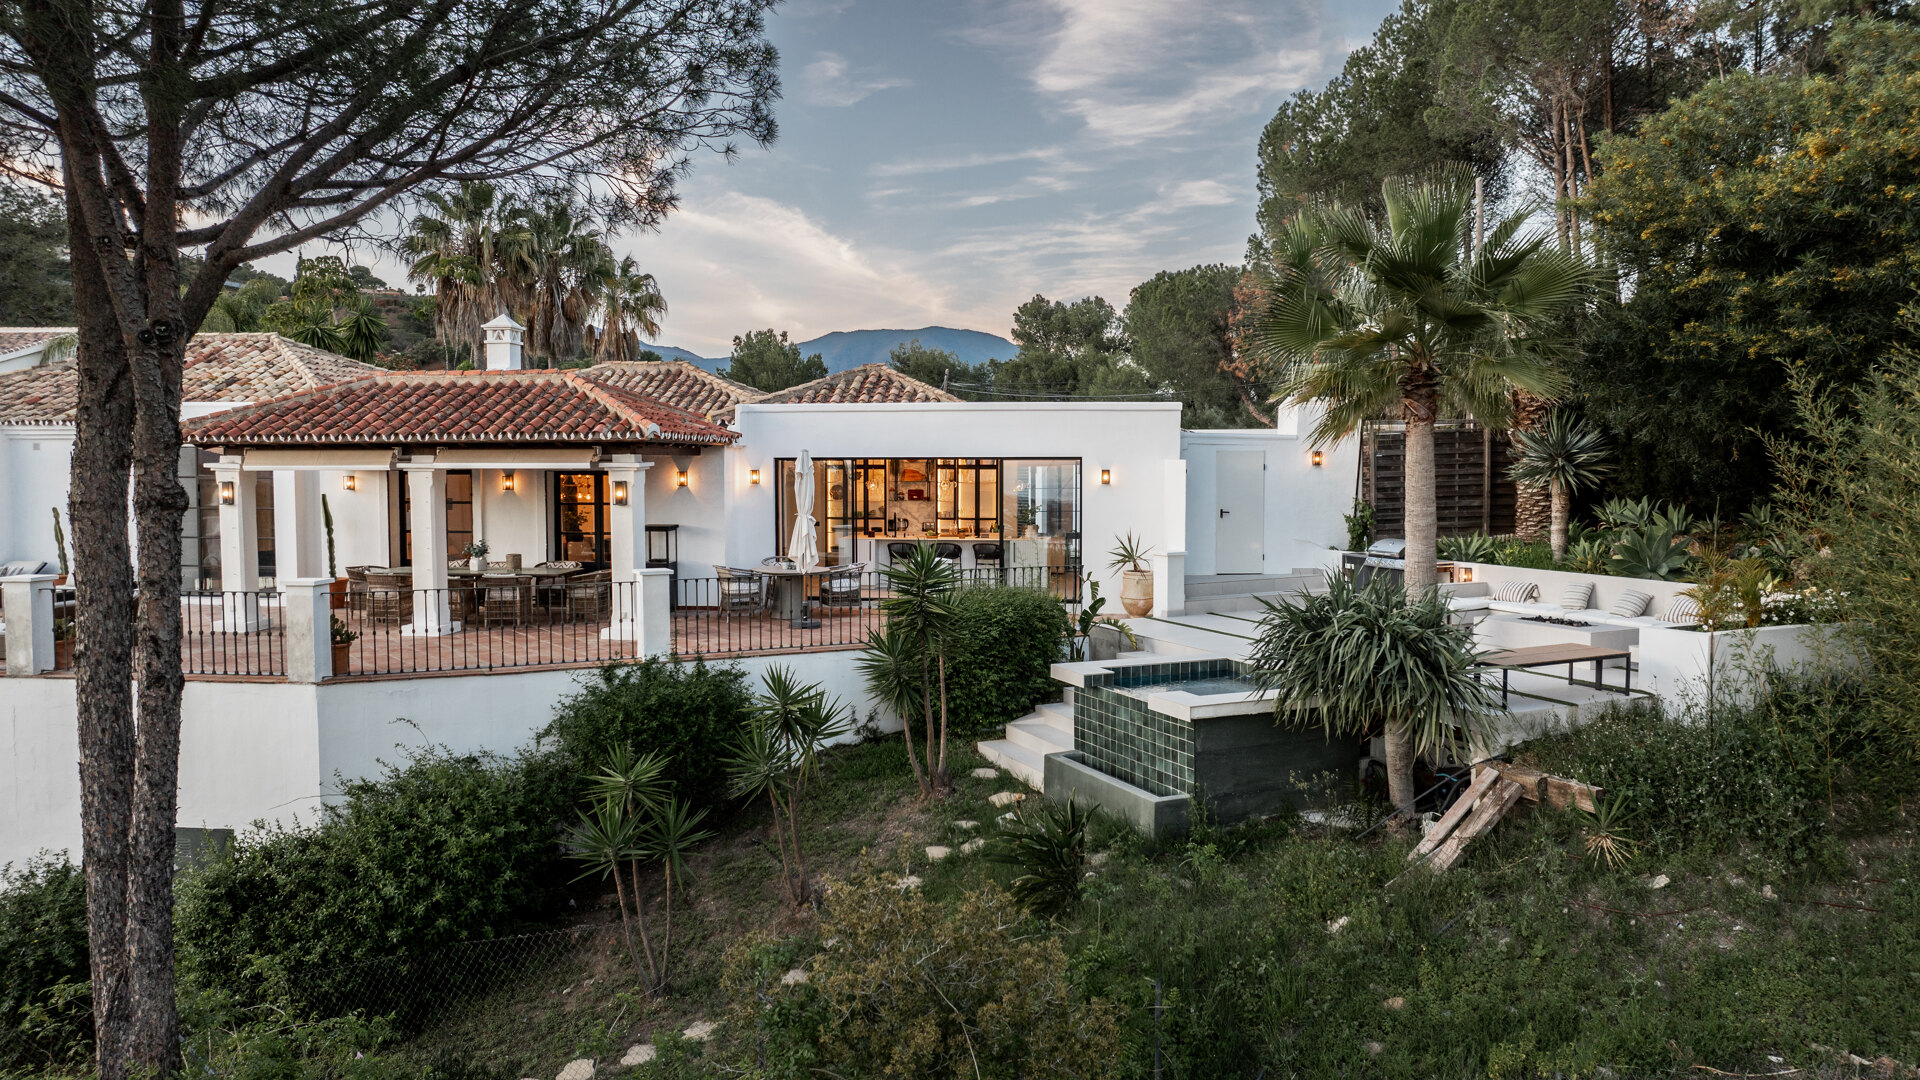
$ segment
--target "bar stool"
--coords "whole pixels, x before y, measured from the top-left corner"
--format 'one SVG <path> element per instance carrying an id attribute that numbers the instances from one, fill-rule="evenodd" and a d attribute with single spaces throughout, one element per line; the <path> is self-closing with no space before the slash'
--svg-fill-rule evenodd
<path id="1" fill-rule="evenodd" d="M 912 558 L 918 545 L 911 542 L 895 542 L 887 544 L 890 562 L 903 562 Z"/>
<path id="2" fill-rule="evenodd" d="M 956 563 L 961 559 L 962 549 L 960 545 L 955 543 L 936 543 L 934 550 L 936 556 Z"/>

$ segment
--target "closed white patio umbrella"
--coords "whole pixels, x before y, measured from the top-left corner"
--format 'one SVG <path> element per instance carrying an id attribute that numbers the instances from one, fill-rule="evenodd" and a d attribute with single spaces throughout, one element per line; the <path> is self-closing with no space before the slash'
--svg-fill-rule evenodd
<path id="1" fill-rule="evenodd" d="M 810 452 L 802 449 L 795 464 L 794 496 L 797 513 L 792 532 L 787 545 L 788 555 L 800 570 L 812 570 L 819 566 L 819 555 L 816 534 L 817 523 L 811 512 L 814 502 L 814 470 Z"/>

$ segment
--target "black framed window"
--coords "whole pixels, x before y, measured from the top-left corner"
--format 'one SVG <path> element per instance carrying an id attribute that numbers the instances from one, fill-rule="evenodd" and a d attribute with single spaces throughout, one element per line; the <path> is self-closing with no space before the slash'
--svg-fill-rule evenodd
<path id="1" fill-rule="evenodd" d="M 445 477 L 446 485 L 445 505 L 447 526 L 447 556 L 449 560 L 464 557 L 466 546 L 474 539 L 473 474 L 470 470 L 448 470 Z M 411 488 L 405 473 L 397 473 L 399 532 L 399 552 L 392 565 L 410 567 L 412 551 L 411 520 Z"/>
<path id="2" fill-rule="evenodd" d="M 554 541 L 551 548 L 556 559 L 578 561 L 586 568 L 596 570 L 609 568 L 611 564 L 607 477 L 605 473 L 584 472 L 580 473 L 556 473 L 553 487 L 554 511 Z"/>

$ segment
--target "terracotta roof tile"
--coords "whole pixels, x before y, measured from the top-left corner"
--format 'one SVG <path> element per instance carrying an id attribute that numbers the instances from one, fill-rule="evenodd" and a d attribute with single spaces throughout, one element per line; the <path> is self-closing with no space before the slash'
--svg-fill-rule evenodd
<path id="1" fill-rule="evenodd" d="M 858 366 L 825 377 L 759 397 L 750 404 L 897 403 L 960 402 L 961 398 L 900 372 L 885 364 L 873 363 Z M 730 409 L 725 415 L 731 419 Z"/>
<path id="2" fill-rule="evenodd" d="M 604 363 L 578 370 L 578 374 L 597 383 L 639 393 L 695 415 L 711 417 L 740 403 L 759 399 L 764 394 L 756 388 L 724 378 L 683 360 Z"/>
<path id="3" fill-rule="evenodd" d="M 75 333 L 75 327 L 0 327 L 0 357 L 25 350 L 54 338 Z"/>
<path id="4" fill-rule="evenodd" d="M 723 427 L 639 393 L 585 379 L 578 371 L 384 373 L 312 390 L 201 418 L 182 426 L 187 441 L 202 445 L 388 445 L 397 443 L 488 444 L 507 442 L 593 442 L 612 441 L 725 444 L 738 437 Z"/>
<path id="5" fill-rule="evenodd" d="M 183 363 L 183 400 L 203 402 L 255 402 L 377 373 L 383 370 L 268 333 L 203 333 L 195 336 L 188 344 Z M 0 423 L 27 424 L 71 424 L 77 397 L 77 372 L 70 361 L 0 375 Z"/>

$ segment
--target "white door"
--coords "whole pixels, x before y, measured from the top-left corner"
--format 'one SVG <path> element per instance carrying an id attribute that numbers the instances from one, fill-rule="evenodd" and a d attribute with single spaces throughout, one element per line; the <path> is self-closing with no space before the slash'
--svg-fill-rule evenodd
<path id="1" fill-rule="evenodd" d="M 1216 456 L 1216 537 L 1215 572 L 1221 574 L 1260 574 L 1264 569 L 1265 464 L 1263 451 L 1217 451 Z"/>

